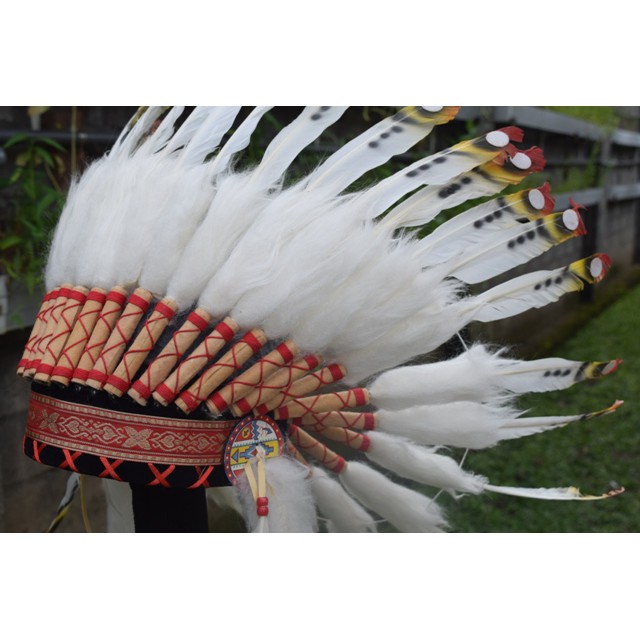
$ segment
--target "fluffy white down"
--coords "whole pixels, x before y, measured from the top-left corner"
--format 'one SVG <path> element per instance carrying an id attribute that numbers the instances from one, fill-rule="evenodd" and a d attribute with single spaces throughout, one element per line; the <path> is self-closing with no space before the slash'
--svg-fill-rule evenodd
<path id="1" fill-rule="evenodd" d="M 267 492 L 269 512 L 267 530 L 272 533 L 312 533 L 317 531 L 317 518 L 314 501 L 308 477 L 308 469 L 291 458 L 282 456 L 267 459 L 265 463 L 266 471 Z M 249 531 L 257 531 L 259 523 L 255 503 L 246 477 L 243 473 L 238 480 L 237 486 L 245 520 Z"/>

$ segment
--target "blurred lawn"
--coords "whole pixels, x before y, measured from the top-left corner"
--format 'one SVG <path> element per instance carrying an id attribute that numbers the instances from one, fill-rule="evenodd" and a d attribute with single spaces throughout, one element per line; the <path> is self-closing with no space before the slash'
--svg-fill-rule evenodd
<path id="1" fill-rule="evenodd" d="M 607 500 L 582 502 L 541 501 L 486 493 L 480 496 L 465 496 L 458 501 L 442 496 L 439 502 L 447 508 L 452 531 L 464 532 L 640 532 L 640 412 L 636 398 L 640 388 L 640 287 L 636 287 L 593 320 L 551 355 L 576 360 L 607 360 L 619 357 L 625 361 L 617 372 L 601 380 L 578 384 L 566 391 L 529 395 L 521 399 L 520 407 L 531 407 L 530 415 L 570 415 L 602 409 L 618 399 L 626 401 L 615 413 L 553 431 L 499 444 L 496 448 L 468 454 L 464 467 L 488 477 L 494 485 L 563 487 L 578 486 L 584 494 L 598 495 L 620 485 L 626 487 L 626 493 Z"/>

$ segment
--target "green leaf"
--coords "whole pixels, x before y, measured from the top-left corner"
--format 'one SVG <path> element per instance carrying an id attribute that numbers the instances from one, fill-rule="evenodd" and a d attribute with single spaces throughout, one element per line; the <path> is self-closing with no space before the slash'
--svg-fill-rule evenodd
<path id="1" fill-rule="evenodd" d="M 23 133 L 18 133 L 8 139 L 3 146 L 6 149 L 10 148 L 28 139 L 30 135 Z"/>
<path id="2" fill-rule="evenodd" d="M 0 238 L 0 249 L 6 250 L 7 249 L 18 245 L 22 243 L 23 239 L 19 236 L 15 235 L 11 235 Z"/>

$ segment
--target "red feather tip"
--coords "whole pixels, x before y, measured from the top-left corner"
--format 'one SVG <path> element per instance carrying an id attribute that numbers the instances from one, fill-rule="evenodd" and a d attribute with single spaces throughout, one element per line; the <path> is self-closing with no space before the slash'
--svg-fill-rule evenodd
<path id="1" fill-rule="evenodd" d="M 555 207 L 555 199 L 550 194 L 551 190 L 551 186 L 549 182 L 545 182 L 542 186 L 537 189 L 544 197 L 544 205 L 542 211 L 545 213 L 549 213 L 553 211 Z"/>
<path id="2" fill-rule="evenodd" d="M 606 254 L 602 253 L 596 253 L 593 257 L 589 264 L 589 268 L 592 276 L 596 282 L 600 282 L 605 276 L 609 269 L 611 265 L 611 261 L 610 257 Z M 601 268 L 594 271 L 593 266 L 592 268 L 593 262 L 598 259 L 601 261 Z"/>
<path id="3" fill-rule="evenodd" d="M 584 205 L 583 205 L 576 203 L 571 197 L 569 198 L 570 202 L 571 208 L 575 210 L 577 212 L 582 209 L 582 210 L 586 210 L 588 208 Z"/>
<path id="4" fill-rule="evenodd" d="M 602 375 L 605 376 L 609 375 L 615 372 L 623 362 L 623 360 L 619 358 L 610 361 L 602 370 Z"/>
<path id="5" fill-rule="evenodd" d="M 513 126 L 508 126 L 498 130 L 501 131 L 508 135 L 509 139 L 513 142 L 522 142 L 523 138 L 524 138 L 524 134 L 523 130 L 517 127 Z"/>
<path id="6" fill-rule="evenodd" d="M 575 230 L 575 236 L 582 236 L 587 234 L 587 229 L 585 225 L 583 220 L 578 211 L 576 211 L 576 213 L 578 217 L 578 226 Z"/>
<path id="7" fill-rule="evenodd" d="M 538 147 L 532 147 L 527 150 L 519 151 L 519 153 L 523 153 L 530 159 L 532 163 L 531 167 L 527 171 L 528 173 L 532 173 L 540 171 L 545 167 L 546 163 L 542 149 Z"/>

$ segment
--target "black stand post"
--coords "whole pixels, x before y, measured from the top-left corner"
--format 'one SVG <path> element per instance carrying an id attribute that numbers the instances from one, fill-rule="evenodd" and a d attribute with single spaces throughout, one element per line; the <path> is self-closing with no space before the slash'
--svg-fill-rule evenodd
<path id="1" fill-rule="evenodd" d="M 168 488 L 157 486 L 151 487 L 131 484 L 135 529 L 136 533 L 208 533 L 208 522 L 206 497 L 204 488 L 190 489 Z"/>

